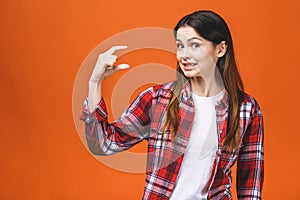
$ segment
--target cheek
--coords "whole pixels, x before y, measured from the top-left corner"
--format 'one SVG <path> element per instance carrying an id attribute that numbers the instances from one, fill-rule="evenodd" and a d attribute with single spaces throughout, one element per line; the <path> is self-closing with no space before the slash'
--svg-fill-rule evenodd
<path id="1" fill-rule="evenodd" d="M 197 61 L 212 61 L 213 59 L 211 55 L 204 49 L 200 48 L 202 49 L 200 49 L 197 51 L 193 52 L 193 54 L 192 55 L 196 62 Z"/>
<path id="2" fill-rule="evenodd" d="M 177 50 L 176 57 L 179 62 L 182 57 L 182 53 L 178 51 Z"/>

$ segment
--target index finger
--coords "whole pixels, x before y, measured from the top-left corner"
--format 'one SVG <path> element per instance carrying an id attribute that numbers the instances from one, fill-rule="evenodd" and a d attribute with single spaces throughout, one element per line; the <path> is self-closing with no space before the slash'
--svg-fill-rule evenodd
<path id="1" fill-rule="evenodd" d="M 113 54 L 115 51 L 123 49 L 127 49 L 129 47 L 127 46 L 114 46 L 112 47 L 107 51 L 104 53 L 109 54 Z"/>

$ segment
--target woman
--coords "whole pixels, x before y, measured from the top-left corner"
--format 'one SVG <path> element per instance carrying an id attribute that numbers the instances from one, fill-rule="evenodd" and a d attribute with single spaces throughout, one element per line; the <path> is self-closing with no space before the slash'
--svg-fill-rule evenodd
<path id="1" fill-rule="evenodd" d="M 263 180 L 264 161 L 263 154 L 263 120 L 261 110 L 254 98 L 244 93 L 242 81 L 238 72 L 235 60 L 231 35 L 227 25 L 223 19 L 215 13 L 210 11 L 197 11 L 182 18 L 174 29 L 177 47 L 177 80 L 169 83 L 152 87 L 141 93 L 117 121 L 108 124 L 106 106 L 101 94 L 101 81 L 117 70 L 130 67 L 125 64 L 113 66 L 117 58 L 112 52 L 127 47 L 123 46 L 114 47 L 100 55 L 89 82 L 89 102 L 85 101 L 83 113 L 81 117 L 86 123 L 86 137 L 90 150 L 97 155 L 107 155 L 126 150 L 144 139 L 148 141 L 148 151 L 145 189 L 143 199 L 170 199 L 175 200 L 194 199 L 232 199 L 231 192 L 231 168 L 237 160 L 237 194 L 239 199 L 261 199 Z"/>

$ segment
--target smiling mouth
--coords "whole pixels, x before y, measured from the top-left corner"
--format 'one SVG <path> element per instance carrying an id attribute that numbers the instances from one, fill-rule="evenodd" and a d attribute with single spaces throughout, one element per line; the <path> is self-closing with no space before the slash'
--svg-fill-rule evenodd
<path id="1" fill-rule="evenodd" d="M 197 64 L 195 63 L 181 63 L 183 66 L 185 71 L 186 70 L 193 70 Z"/>

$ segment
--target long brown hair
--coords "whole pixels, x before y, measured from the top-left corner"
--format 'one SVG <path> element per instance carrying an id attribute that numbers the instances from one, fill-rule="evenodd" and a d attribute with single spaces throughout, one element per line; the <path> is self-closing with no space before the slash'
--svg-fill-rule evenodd
<path id="1" fill-rule="evenodd" d="M 183 26 L 190 26 L 200 35 L 205 39 L 210 41 L 216 45 L 224 41 L 226 42 L 227 46 L 226 54 L 217 61 L 216 65 L 222 77 L 226 91 L 228 92 L 228 118 L 227 133 L 222 145 L 226 151 L 231 151 L 235 150 L 238 151 L 240 136 L 240 128 L 239 124 L 240 118 L 240 107 L 243 97 L 244 90 L 243 83 L 238 71 L 235 59 L 231 34 L 225 21 L 217 14 L 211 11 L 197 11 L 183 17 L 174 28 L 174 34 L 176 39 L 178 29 Z M 168 105 L 166 118 L 162 128 L 163 134 L 168 126 L 170 127 L 175 134 L 179 124 L 178 112 L 179 106 L 179 97 L 184 84 L 187 79 L 184 75 L 178 63 L 177 66 L 177 80 L 170 101 Z"/>

